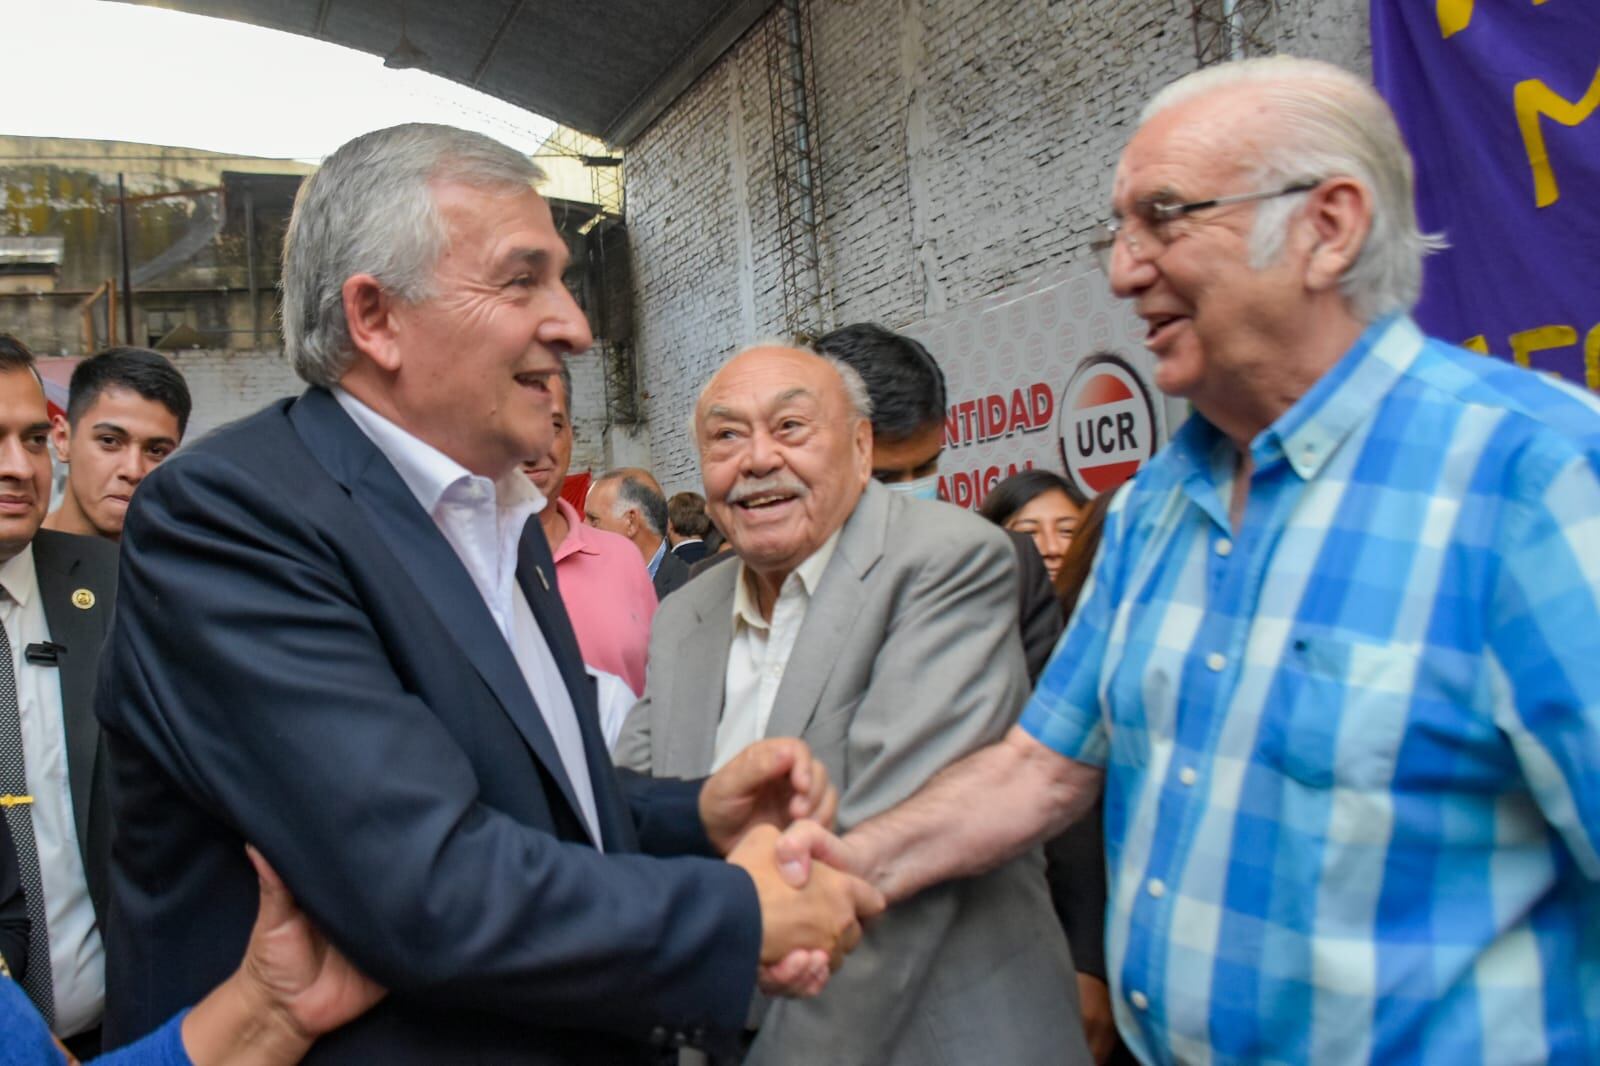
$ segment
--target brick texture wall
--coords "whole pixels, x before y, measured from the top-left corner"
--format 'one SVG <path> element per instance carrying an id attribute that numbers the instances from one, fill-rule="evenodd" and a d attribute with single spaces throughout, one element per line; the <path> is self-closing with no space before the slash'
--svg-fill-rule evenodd
<path id="1" fill-rule="evenodd" d="M 284 359 L 279 348 L 255 350 L 186 350 L 172 353 L 174 364 L 183 375 L 190 390 L 194 406 L 186 439 L 194 440 L 210 430 L 258 411 L 276 399 L 299 394 L 305 388 Z"/>
<path id="2" fill-rule="evenodd" d="M 1181 0 L 811 0 L 825 207 L 826 262 L 837 323 L 874 319 L 899 328 L 1047 272 L 1087 262 L 1086 238 L 1104 210 L 1112 167 L 1142 103 L 1160 86 L 1196 66 L 1195 34 Z M 653 466 L 668 491 L 698 486 L 698 470 L 684 424 L 701 384 L 720 361 L 743 344 L 778 331 L 783 318 L 765 54 L 758 27 L 714 65 L 629 151 L 626 179 L 641 357 Z M 1281 0 L 1262 31 L 1279 50 L 1328 59 L 1363 73 L 1370 72 L 1366 0 Z"/>

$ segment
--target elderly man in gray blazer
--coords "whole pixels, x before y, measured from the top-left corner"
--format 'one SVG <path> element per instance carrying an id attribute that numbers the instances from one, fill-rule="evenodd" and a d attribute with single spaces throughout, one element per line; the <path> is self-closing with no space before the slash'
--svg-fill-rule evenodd
<path id="1" fill-rule="evenodd" d="M 945 504 L 894 495 L 871 479 L 870 406 L 859 376 L 846 365 L 803 350 L 760 346 L 733 357 L 708 383 L 695 409 L 695 426 L 709 511 L 740 559 L 703 574 L 662 603 L 653 627 L 645 695 L 630 715 L 615 750 L 618 765 L 662 777 L 700 777 L 761 736 L 801 736 L 825 764 L 840 790 L 838 820 L 842 829 L 899 804 L 944 766 L 999 738 L 1015 720 L 1028 691 L 1017 622 L 1014 553 L 1002 533 L 975 516 Z M 747 1060 L 748 1064 L 904 1064 L 990 1062 L 1019 1066 L 1090 1062 L 1077 1014 L 1072 966 L 1035 851 L 980 877 L 938 885 L 884 915 L 819 997 L 771 1004 Z"/>

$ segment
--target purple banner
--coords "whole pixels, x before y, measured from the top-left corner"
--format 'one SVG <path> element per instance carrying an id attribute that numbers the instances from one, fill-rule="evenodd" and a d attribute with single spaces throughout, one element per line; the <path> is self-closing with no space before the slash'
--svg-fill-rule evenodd
<path id="1" fill-rule="evenodd" d="M 1451 247 L 1427 260 L 1417 319 L 1432 334 L 1600 389 L 1600 3 L 1595 0 L 1371 0 L 1375 82 L 1395 112 L 1416 161 L 1419 215 L 1426 232 L 1443 232 Z"/>

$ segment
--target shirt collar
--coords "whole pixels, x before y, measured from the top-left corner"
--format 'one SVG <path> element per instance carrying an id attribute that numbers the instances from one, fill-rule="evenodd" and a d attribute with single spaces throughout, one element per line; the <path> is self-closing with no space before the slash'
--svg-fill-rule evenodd
<path id="1" fill-rule="evenodd" d="M 569 555 L 579 553 L 590 555 L 600 555 L 599 547 L 594 543 L 593 528 L 584 523 L 583 518 L 569 502 L 558 495 L 553 498 L 553 504 L 566 519 L 568 526 L 567 534 L 555 551 L 554 560 L 558 562 Z"/>
<path id="2" fill-rule="evenodd" d="M 663 538 L 654 554 L 648 563 L 647 568 L 652 580 L 656 575 L 660 565 L 668 548 L 666 539 Z"/>
<path id="3" fill-rule="evenodd" d="M 785 580 L 783 588 L 788 588 L 790 581 L 797 581 L 808 597 L 814 596 L 821 579 L 836 548 L 842 530 L 836 530 L 814 553 L 797 566 Z M 762 630 L 771 628 L 768 622 L 761 614 L 752 587 L 752 581 L 742 558 L 738 564 L 732 613 L 735 627 L 741 622 Z"/>
<path id="4" fill-rule="evenodd" d="M 1415 360 L 1423 345 L 1423 335 L 1408 315 L 1388 315 L 1369 326 L 1340 360 L 1251 444 L 1257 464 L 1281 454 L 1304 481 L 1315 477 L 1349 436 L 1370 418 L 1380 401 Z"/>
<path id="5" fill-rule="evenodd" d="M 502 510 L 528 505 L 529 513 L 536 513 L 546 505 L 546 498 L 519 469 L 515 468 L 494 482 L 476 475 L 442 452 L 406 431 L 339 386 L 334 386 L 331 391 L 343 409 L 390 462 L 424 510 L 431 516 L 446 492 L 464 481 L 492 484 L 496 507 Z"/>
<path id="6" fill-rule="evenodd" d="M 26 606 L 37 590 L 37 576 L 30 542 L 19 552 L 0 566 L 0 585 L 10 597 L 20 605 Z"/>
<path id="7" fill-rule="evenodd" d="M 1257 470 L 1282 457 L 1298 475 L 1308 480 L 1318 474 L 1347 437 L 1370 416 L 1376 405 L 1413 363 L 1425 340 L 1416 322 L 1402 313 L 1383 317 L 1368 327 L 1336 364 L 1271 425 L 1251 442 L 1253 464 Z M 1232 451 L 1219 463 L 1218 447 L 1225 442 L 1222 433 L 1197 412 L 1182 426 L 1171 442 L 1180 477 L 1198 475 L 1215 483 L 1217 471 L 1232 470 Z"/>

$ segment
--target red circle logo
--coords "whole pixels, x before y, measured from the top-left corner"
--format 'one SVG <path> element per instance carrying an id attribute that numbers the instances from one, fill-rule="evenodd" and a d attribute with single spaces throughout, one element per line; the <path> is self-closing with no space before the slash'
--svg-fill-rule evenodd
<path id="1" fill-rule="evenodd" d="M 1096 355 L 1079 365 L 1061 394 L 1057 426 L 1058 444 L 1065 471 L 1078 488 L 1090 497 L 1114 488 L 1129 479 L 1156 452 L 1156 424 L 1153 402 L 1148 389 L 1129 364 L 1115 355 Z"/>

